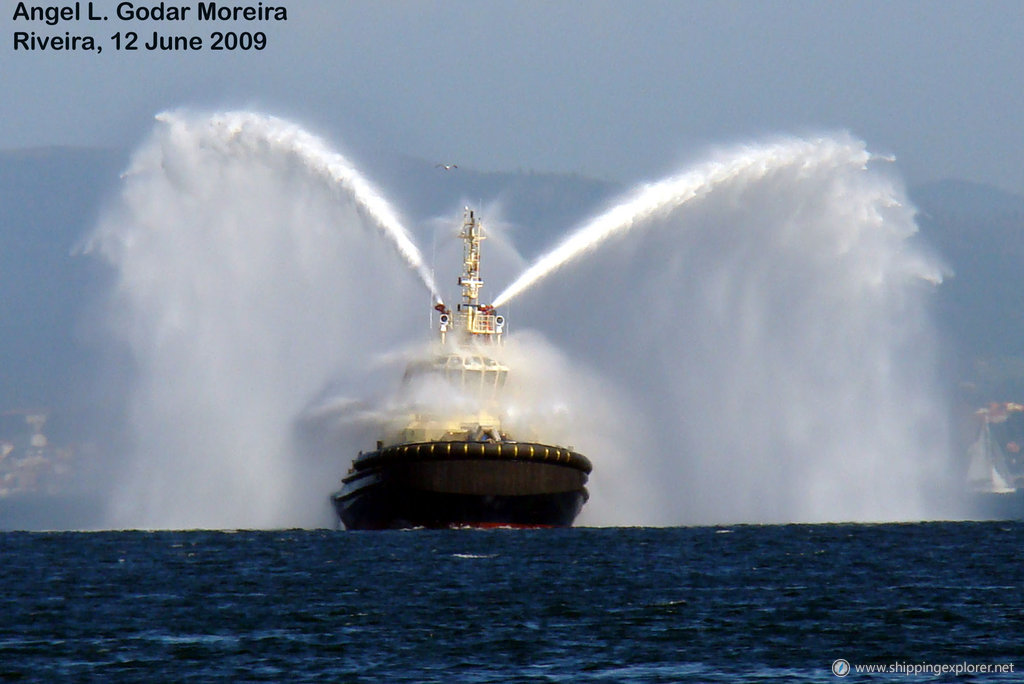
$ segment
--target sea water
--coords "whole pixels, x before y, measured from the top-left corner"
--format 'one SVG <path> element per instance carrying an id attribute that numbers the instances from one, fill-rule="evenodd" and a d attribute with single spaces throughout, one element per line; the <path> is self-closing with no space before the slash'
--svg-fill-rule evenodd
<path id="1" fill-rule="evenodd" d="M 0 679 L 27 681 L 100 681 L 635 682 L 840 681 L 831 668 L 841 658 L 850 665 L 847 681 L 1019 681 L 1024 667 L 1019 637 L 1024 631 L 1024 568 L 1020 561 L 1024 523 L 924 523 L 538 530 L 351 532 L 322 530 L 0 533 Z M 856 670 L 869 665 L 890 671 L 872 676 Z"/>

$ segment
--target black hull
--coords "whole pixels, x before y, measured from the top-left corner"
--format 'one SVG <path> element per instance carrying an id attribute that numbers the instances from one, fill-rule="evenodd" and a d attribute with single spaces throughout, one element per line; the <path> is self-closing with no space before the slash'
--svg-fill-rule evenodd
<path id="1" fill-rule="evenodd" d="M 341 522 L 350 530 L 378 529 L 476 527 L 570 527 L 589 496 L 585 487 L 590 467 L 589 460 L 575 452 L 539 444 L 501 443 L 435 442 L 393 446 L 360 455 L 340 491 L 332 495 L 332 502 Z"/>

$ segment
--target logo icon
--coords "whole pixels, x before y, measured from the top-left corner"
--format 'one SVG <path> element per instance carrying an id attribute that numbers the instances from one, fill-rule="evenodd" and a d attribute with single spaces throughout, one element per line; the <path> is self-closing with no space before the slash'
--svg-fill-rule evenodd
<path id="1" fill-rule="evenodd" d="M 846 660 L 841 658 L 835 660 L 832 664 L 831 669 L 833 674 L 838 677 L 845 677 L 850 673 L 851 669 L 850 663 Z"/>

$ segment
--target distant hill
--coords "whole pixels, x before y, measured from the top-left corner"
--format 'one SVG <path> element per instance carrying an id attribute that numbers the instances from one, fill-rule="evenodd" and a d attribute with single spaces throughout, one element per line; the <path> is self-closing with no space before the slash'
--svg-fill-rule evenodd
<path id="1" fill-rule="evenodd" d="M 91 395 L 102 350 L 96 347 L 95 331 L 85 319 L 95 311 L 110 274 L 96 259 L 73 253 L 96 224 L 103 208 L 118 192 L 120 171 L 128 164 L 129 153 L 123 150 L 54 147 L 0 152 L 0 359 L 0 414 L 6 410 L 48 408 L 54 415 L 79 413 L 97 400 Z M 462 202 L 500 204 L 503 222 L 512 223 L 516 242 L 531 255 L 594 210 L 617 188 L 610 184 L 578 176 L 530 173 L 482 173 L 462 168 L 446 171 L 420 159 L 396 158 L 376 162 L 377 177 L 367 174 L 402 211 L 414 228 L 424 220 L 440 216 L 459 220 Z"/>
<path id="2" fill-rule="evenodd" d="M 910 192 L 911 198 L 918 203 L 923 213 L 923 218 L 960 218 L 1016 215 L 1019 217 L 1024 215 L 1024 197 L 1001 190 L 993 186 L 962 180 L 947 179 L 913 187 Z"/>
<path id="3" fill-rule="evenodd" d="M 0 355 L 0 408 L 49 408 L 66 410 L 73 393 L 68 390 L 90 372 L 78 325 L 89 301 L 97 293 L 103 274 L 96 261 L 73 255 L 72 251 L 95 222 L 101 205 L 115 186 L 124 155 L 114 150 L 57 147 L 0 152 Z"/>
<path id="4" fill-rule="evenodd" d="M 117 190 L 119 172 L 127 163 L 128 153 L 118 150 L 59 147 L 0 153 L 0 355 L 0 410 L 43 407 L 71 411 L 92 400 L 87 391 L 98 351 L 83 339 L 83 315 L 97 302 L 109 274 L 94 259 L 72 255 L 73 249 L 93 227 L 104 205 Z M 922 237 L 942 254 L 955 273 L 936 293 L 936 312 L 960 378 L 971 384 L 979 397 L 1024 399 L 1024 198 L 984 185 L 951 180 L 911 188 L 910 196 L 918 208 Z M 526 256 L 532 256 L 599 209 L 624 189 L 616 184 L 575 175 L 526 172 L 485 173 L 462 167 L 447 171 L 421 159 L 397 158 L 376 164 L 369 174 L 414 225 L 432 217 L 457 216 L 461 202 L 486 205 L 497 201 L 502 220 L 513 225 L 515 242 Z"/>
<path id="5" fill-rule="evenodd" d="M 958 371 L 973 400 L 999 399 L 1020 401 L 1024 396 L 1024 198 L 987 185 L 955 180 L 946 180 L 913 188 L 910 194 L 919 209 L 918 223 L 925 239 L 941 253 L 955 273 L 941 285 L 937 294 L 937 315 L 947 340 L 952 341 Z"/>
<path id="6" fill-rule="evenodd" d="M 461 206 L 469 204 L 484 212 L 492 203 L 497 205 L 499 216 L 484 216 L 487 221 L 499 220 L 512 224 L 516 244 L 525 256 L 532 256 L 561 237 L 566 231 L 603 208 L 604 204 L 624 189 L 620 185 L 575 174 L 540 173 L 531 171 L 509 172 L 483 172 L 463 167 L 448 169 L 415 158 L 399 157 L 384 163 L 388 167 L 380 169 L 379 175 L 390 199 L 414 221 L 446 216 L 457 222 L 461 214 Z"/>

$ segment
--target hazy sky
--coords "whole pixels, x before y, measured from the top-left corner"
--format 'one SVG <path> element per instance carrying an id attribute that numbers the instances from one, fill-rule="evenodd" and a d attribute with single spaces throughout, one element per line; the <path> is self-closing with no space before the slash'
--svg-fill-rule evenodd
<path id="1" fill-rule="evenodd" d="M 94 0 L 97 11 L 111 14 L 111 21 L 48 25 L 12 20 L 16 1 L 0 0 L 0 149 L 55 144 L 134 146 L 160 110 L 186 105 L 200 108 L 251 107 L 296 119 L 361 157 L 379 150 L 489 170 L 571 171 L 625 182 L 662 176 L 710 147 L 777 134 L 845 129 L 866 140 L 873 151 L 896 154 L 899 168 L 911 183 L 950 177 L 982 181 L 1024 194 L 1024 2 L 874 2 L 498 1 L 276 0 L 288 7 L 287 23 L 113 22 L 117 0 Z M 265 30 L 269 45 L 259 52 L 116 52 L 109 37 L 116 31 L 137 30 L 143 42 L 154 32 L 208 36 L 214 29 Z M 13 34 L 20 29 L 42 35 L 93 34 L 104 52 L 15 52 Z M 196 7 L 198 0 L 180 0 L 175 4 Z"/>

